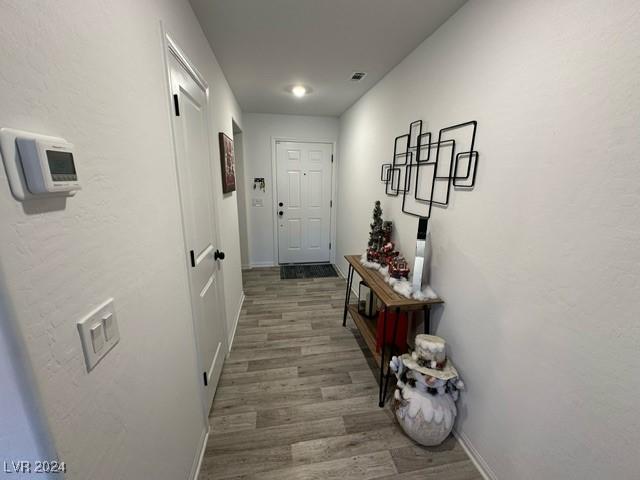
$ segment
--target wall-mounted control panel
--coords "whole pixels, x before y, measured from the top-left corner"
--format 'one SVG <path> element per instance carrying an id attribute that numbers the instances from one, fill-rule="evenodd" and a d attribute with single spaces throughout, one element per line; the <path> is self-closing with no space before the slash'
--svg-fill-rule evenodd
<path id="1" fill-rule="evenodd" d="M 83 348 L 86 363 L 87 371 L 91 371 L 104 356 L 117 344 L 120 339 L 113 299 L 110 299 L 77 323 L 77 325 Z"/>
<path id="2" fill-rule="evenodd" d="M 17 137 L 16 141 L 26 180 L 29 191 L 34 194 L 48 194 L 75 191 L 80 189 L 75 162 L 73 146 L 62 139 L 49 139 L 41 137 Z"/>
<path id="3" fill-rule="evenodd" d="M 42 196 L 62 195 L 69 196 L 81 189 L 74 146 L 62 138 L 55 137 L 23 131 L 3 128 L 0 132 L 0 146 L 5 167 L 12 191 L 15 197 L 21 200 Z"/>

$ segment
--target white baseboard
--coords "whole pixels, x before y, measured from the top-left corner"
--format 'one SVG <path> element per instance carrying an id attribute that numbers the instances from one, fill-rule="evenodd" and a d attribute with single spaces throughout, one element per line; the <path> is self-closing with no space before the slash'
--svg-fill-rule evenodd
<path id="1" fill-rule="evenodd" d="M 204 431 L 202 436 L 199 450 L 196 454 L 192 468 L 191 474 L 189 478 L 192 480 L 197 480 L 199 476 L 208 439 L 210 430 L 208 426 Z"/>
<path id="2" fill-rule="evenodd" d="M 233 329 L 230 336 L 228 340 L 228 348 L 227 357 L 231 351 L 234 339 L 242 309 L 243 304 L 245 297 L 244 291 L 242 291 L 234 323 Z"/>
<path id="3" fill-rule="evenodd" d="M 274 267 L 278 265 L 272 261 L 268 261 L 266 262 L 253 262 L 250 264 L 250 268 L 259 268 Z"/>
<path id="4" fill-rule="evenodd" d="M 485 480 L 497 480 L 497 476 L 489 466 L 482 456 L 479 453 L 465 434 L 456 430 L 453 430 L 453 434 L 463 448 L 478 470 Z"/>

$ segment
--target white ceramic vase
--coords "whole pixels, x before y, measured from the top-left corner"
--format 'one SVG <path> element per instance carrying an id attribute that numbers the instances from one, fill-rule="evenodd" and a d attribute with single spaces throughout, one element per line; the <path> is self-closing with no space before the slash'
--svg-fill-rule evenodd
<path id="1" fill-rule="evenodd" d="M 408 436 L 418 443 L 425 446 L 435 446 L 443 442 L 451 432 L 457 412 L 454 400 L 450 393 L 445 393 L 432 395 L 405 384 L 402 388 L 397 389 L 394 394 L 393 409 L 398 422 Z"/>

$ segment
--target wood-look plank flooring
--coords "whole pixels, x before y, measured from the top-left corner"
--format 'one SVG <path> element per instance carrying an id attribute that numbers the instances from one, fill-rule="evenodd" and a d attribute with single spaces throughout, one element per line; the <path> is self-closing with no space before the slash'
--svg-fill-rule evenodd
<path id="1" fill-rule="evenodd" d="M 225 363 L 210 415 L 211 430 L 199 479 L 324 480 L 408 479 L 478 480 L 482 478 L 459 444 L 451 437 L 438 447 L 426 448 L 418 446 L 401 431 L 388 407 L 380 409 L 377 404 L 378 387 L 370 355 L 349 319 L 350 328 L 342 328 L 345 282 L 339 278 L 280 280 L 278 267 L 243 271 L 246 297 L 230 356 Z"/>

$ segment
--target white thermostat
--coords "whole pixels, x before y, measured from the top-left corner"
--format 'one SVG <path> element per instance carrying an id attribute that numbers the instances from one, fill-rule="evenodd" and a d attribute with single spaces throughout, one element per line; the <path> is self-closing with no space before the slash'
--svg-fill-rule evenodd
<path id="1" fill-rule="evenodd" d="M 0 129 L 0 145 L 2 149 L 2 154 L 13 194 L 20 200 L 25 200 L 36 196 L 49 195 L 72 195 L 81 188 L 78 177 L 77 165 L 73 145 L 61 138 L 10 129 Z"/>

